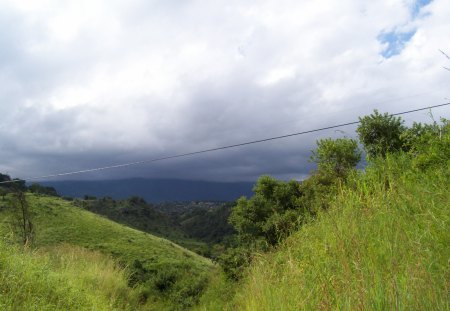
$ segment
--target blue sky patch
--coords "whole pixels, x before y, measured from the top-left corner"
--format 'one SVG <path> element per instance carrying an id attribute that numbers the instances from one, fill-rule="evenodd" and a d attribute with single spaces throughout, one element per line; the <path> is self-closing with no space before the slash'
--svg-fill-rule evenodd
<path id="1" fill-rule="evenodd" d="M 407 32 L 399 32 L 394 29 L 393 31 L 389 32 L 382 32 L 377 38 L 380 43 L 386 44 L 386 48 L 380 54 L 385 58 L 389 58 L 396 55 L 400 54 L 403 49 L 408 41 L 412 38 L 416 31 L 415 30 Z M 434 0 L 416 0 L 410 8 L 413 21 L 419 15 L 422 8 L 430 3 Z"/>
<path id="2" fill-rule="evenodd" d="M 383 44 L 388 44 L 384 51 L 380 54 L 385 58 L 389 58 L 393 56 L 398 55 L 404 48 L 406 43 L 412 38 L 416 31 L 415 30 L 410 32 L 398 33 L 394 31 L 386 33 L 383 33 L 378 36 L 378 40 Z"/>
<path id="3" fill-rule="evenodd" d="M 431 0 L 416 0 L 411 9 L 412 16 L 415 17 L 418 15 L 422 7 L 426 6 L 427 5 L 433 1 Z"/>

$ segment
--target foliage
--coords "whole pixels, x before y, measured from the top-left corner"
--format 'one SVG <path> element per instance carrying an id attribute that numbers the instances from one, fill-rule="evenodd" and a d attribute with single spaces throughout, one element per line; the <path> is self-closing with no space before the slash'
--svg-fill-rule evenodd
<path id="1" fill-rule="evenodd" d="M 297 198 L 301 195 L 299 183 L 295 181 L 283 182 L 275 179 L 269 176 L 262 176 L 258 180 L 254 188 L 254 196 L 249 199 L 243 197 L 238 200 L 236 205 L 233 209 L 229 219 L 230 223 L 234 226 L 242 242 L 247 244 L 255 241 L 263 246 L 272 246 L 288 235 L 290 231 L 296 228 L 297 222 L 300 218 L 302 210 L 297 209 Z"/>
<path id="2" fill-rule="evenodd" d="M 235 232 L 233 227 L 227 221 L 231 212 L 232 203 L 210 203 L 210 206 L 194 206 L 176 215 L 176 217 L 171 217 L 174 221 L 179 224 L 181 229 L 188 238 L 191 238 L 209 243 L 220 243 L 224 241 Z"/>
<path id="3" fill-rule="evenodd" d="M 249 199 L 243 197 L 238 200 L 229 219 L 230 223 L 234 226 L 243 244 L 259 244 L 269 246 L 273 246 L 285 238 L 294 230 L 318 208 L 324 208 L 320 201 L 327 198 L 329 194 L 334 192 L 337 180 L 345 177 L 351 170 L 355 168 L 360 159 L 361 154 L 355 140 L 346 138 L 336 139 L 324 139 L 317 141 L 317 148 L 310 158 L 318 164 L 318 171 L 302 183 L 292 180 L 288 182 L 279 181 L 269 176 L 263 176 L 259 178 L 254 188 L 254 196 Z"/>
<path id="4" fill-rule="evenodd" d="M 413 164 L 416 167 L 424 169 L 438 165 L 446 165 L 448 168 L 450 153 L 450 120 L 442 119 L 440 125 L 436 122 L 429 124 L 414 123 L 412 127 L 406 130 L 403 136 L 403 139 L 410 154 L 414 157 Z"/>
<path id="5" fill-rule="evenodd" d="M 236 247 L 234 248 L 229 248 L 218 257 L 218 261 L 226 275 L 228 277 L 236 281 L 240 279 L 243 275 L 245 270 L 250 264 L 252 260 L 253 252 L 250 248 L 240 247 Z"/>
<path id="6" fill-rule="evenodd" d="M 233 279 L 240 279 L 243 270 L 250 262 L 252 257 L 251 252 L 265 251 L 281 242 L 294 231 L 314 217 L 318 210 L 328 208 L 330 199 L 337 190 L 337 186 L 359 162 L 361 153 L 358 149 L 357 141 L 346 138 L 333 140 L 329 138 L 317 141 L 317 148 L 310 159 L 318 163 L 318 171 L 302 183 L 292 180 L 288 182 L 279 181 L 269 176 L 263 176 L 259 178 L 254 188 L 254 196 L 249 199 L 243 197 L 239 199 L 230 216 L 229 221 L 235 228 L 239 237 L 237 249 L 230 249 L 220 256 L 218 260 L 227 275 Z"/>
<path id="7" fill-rule="evenodd" d="M 168 217 L 158 210 L 152 205 L 146 203 L 144 199 L 135 196 L 130 198 L 127 200 L 115 200 L 111 198 L 92 199 L 84 200 L 85 201 L 76 200 L 75 204 L 97 214 L 103 215 L 112 220 L 146 232 L 162 236 L 168 236 L 176 230 L 171 230 L 171 221 Z"/>
<path id="8" fill-rule="evenodd" d="M 330 138 L 318 140 L 316 150 L 312 152 L 311 160 L 317 163 L 319 173 L 325 175 L 330 175 L 339 178 L 344 178 L 350 169 L 354 169 L 359 162 L 361 157 L 361 153 L 355 140 L 347 138 L 339 138 L 334 140 Z"/>
<path id="9" fill-rule="evenodd" d="M 234 233 L 234 229 L 227 221 L 231 211 L 231 207 L 230 203 L 211 202 L 168 202 L 160 204 L 154 204 L 148 203 L 140 197 L 135 196 L 125 200 L 115 200 L 106 197 L 101 199 L 82 201 L 78 200 L 74 201 L 77 205 L 82 207 L 97 214 L 103 215 L 112 220 L 143 231 L 162 237 L 167 238 L 203 256 L 213 258 L 218 256 L 221 252 L 222 244 L 227 243 L 227 239 Z"/>
<path id="10" fill-rule="evenodd" d="M 375 109 L 373 114 L 359 118 L 360 124 L 357 129 L 360 142 L 364 145 L 364 149 L 369 157 L 374 157 L 378 156 L 385 157 L 387 153 L 401 151 L 404 146 L 404 142 L 402 139 L 402 135 L 406 129 L 400 117 L 393 116 L 387 113 L 381 114 Z"/>

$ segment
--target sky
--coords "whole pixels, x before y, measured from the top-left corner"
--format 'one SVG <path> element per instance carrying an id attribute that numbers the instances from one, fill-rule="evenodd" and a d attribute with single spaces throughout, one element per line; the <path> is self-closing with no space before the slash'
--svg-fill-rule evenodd
<path id="1" fill-rule="evenodd" d="M 450 54 L 450 1 L 446 0 L 316 0 L 181 1 L 115 0 L 64 1 L 40 0 L 0 0 L 0 172 L 16 177 L 25 178 L 151 159 L 355 121 L 375 109 L 392 113 L 448 102 L 450 95 L 450 71 L 444 69 L 450 62 L 439 50 Z M 73 176 L 72 179 L 105 179 L 131 177 L 169 178 L 224 181 L 252 181 L 262 174 L 269 174 L 282 179 L 304 179 L 315 167 L 308 160 L 317 139 L 328 137 L 355 137 L 354 126 L 213 153 Z M 406 122 L 431 120 L 426 111 L 403 116 Z M 434 117 L 450 117 L 449 106 L 433 110 Z"/>

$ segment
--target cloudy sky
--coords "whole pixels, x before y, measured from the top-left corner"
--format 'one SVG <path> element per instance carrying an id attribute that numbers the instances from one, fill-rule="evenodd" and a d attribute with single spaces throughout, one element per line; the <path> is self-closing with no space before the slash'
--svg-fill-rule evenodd
<path id="1" fill-rule="evenodd" d="M 282 0 L 216 1 L 80 0 L 74 1 L 0 0 L 0 172 L 24 178 L 143 160 L 215 147 L 353 121 L 375 109 L 393 113 L 446 102 L 450 96 L 450 72 L 444 69 L 450 63 L 439 50 L 450 53 L 450 0 L 400 0 Z M 260 174 L 271 174 L 280 178 L 303 178 L 312 168 L 307 159 L 316 139 L 323 137 L 354 136 L 354 127 L 346 127 L 341 132 L 329 131 L 198 156 L 76 176 L 76 179 L 142 177 L 218 180 L 253 180 Z M 426 111 L 403 117 L 408 121 L 427 121 Z M 435 116 L 450 117 L 450 107 L 433 110 Z"/>

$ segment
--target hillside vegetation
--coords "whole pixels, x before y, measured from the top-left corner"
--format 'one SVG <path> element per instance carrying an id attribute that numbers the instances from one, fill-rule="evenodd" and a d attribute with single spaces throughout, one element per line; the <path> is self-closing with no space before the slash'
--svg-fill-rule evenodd
<path id="1" fill-rule="evenodd" d="M 234 228 L 227 222 L 231 211 L 232 203 L 195 201 L 189 202 L 168 202 L 156 204 L 146 202 L 143 198 L 133 196 L 126 200 L 116 200 L 106 197 L 100 199 L 89 197 L 83 200 L 75 199 L 74 204 L 92 212 L 105 216 L 114 221 L 145 232 L 168 239 L 203 256 L 212 258 L 217 257 L 229 237 L 234 233 Z"/>
<path id="2" fill-rule="evenodd" d="M 165 306 L 170 309 L 184 308 L 193 304 L 206 286 L 208 275 L 212 267 L 210 261 L 167 240 L 118 224 L 94 214 L 76 207 L 70 203 L 58 198 L 28 194 L 26 197 L 33 215 L 33 222 L 35 229 L 34 246 L 40 249 L 66 244 L 77 246 L 111 255 L 122 266 L 127 268 L 132 275 L 128 278 L 129 287 L 138 287 L 140 301 L 148 306 Z M 2 229 L 5 234 L 12 231 L 10 225 L 14 217 L 12 209 L 4 207 L 0 211 L 0 218 L 2 225 Z M 28 262 L 32 264 L 40 260 L 31 258 Z M 22 269 L 28 269 L 26 263 Z M 53 256 L 51 250 L 48 256 Z M 13 251 L 10 256 L 16 256 Z"/>
<path id="3" fill-rule="evenodd" d="M 259 178 L 254 195 L 251 199 L 242 198 L 232 212 L 230 219 L 237 229 L 241 246 L 229 252 L 222 262 L 227 277 L 218 275 L 202 299 L 199 310 L 436 310 L 449 310 L 450 208 L 450 122 L 444 119 L 441 125 L 435 123 L 429 125 L 415 124 L 410 128 L 403 127 L 402 120 L 376 113 L 363 119 L 358 130 L 368 156 L 368 165 L 362 172 L 354 169 L 358 153 L 356 144 L 347 138 L 320 140 L 312 159 L 318 162 L 318 171 L 300 185 L 277 181 L 268 177 Z"/>
<path id="4" fill-rule="evenodd" d="M 424 173 L 411 169 L 411 160 L 403 156 L 397 156 L 372 165 L 365 173 L 352 177 L 348 185 L 341 188 L 330 209 L 319 213 L 316 221 L 306 225 L 286 240 L 278 250 L 261 257 L 253 263 L 236 298 L 236 308 L 240 310 L 315 310 L 319 309 L 364 310 L 449 310 L 449 294 L 448 281 L 450 277 L 448 262 L 450 251 L 450 196 L 448 191 L 450 184 L 448 166 L 433 169 Z"/>

